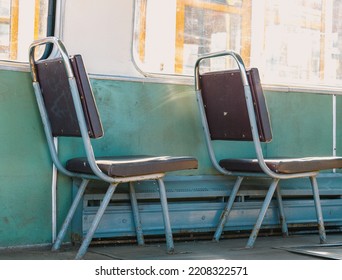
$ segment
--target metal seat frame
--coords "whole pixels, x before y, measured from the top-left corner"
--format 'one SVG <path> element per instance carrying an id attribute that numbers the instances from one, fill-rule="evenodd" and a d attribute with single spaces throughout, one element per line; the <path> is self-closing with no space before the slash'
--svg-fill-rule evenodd
<path id="1" fill-rule="evenodd" d="M 119 183 L 129 183 L 130 198 L 138 245 L 144 245 L 144 239 L 136 194 L 133 182 L 145 180 L 156 180 L 158 184 L 165 231 L 167 251 L 169 253 L 173 253 L 174 249 L 173 237 L 171 227 L 165 186 L 163 181 L 164 173 L 151 174 L 126 177 L 111 177 L 101 171 L 96 162 L 92 146 L 88 132 L 85 118 L 75 77 L 71 67 L 68 54 L 64 45 L 57 37 L 48 37 L 41 40 L 37 40 L 31 44 L 29 52 L 29 58 L 34 91 L 41 116 L 48 145 L 52 160 L 58 171 L 67 176 L 75 179 L 82 180 L 60 231 L 51 250 L 57 250 L 59 249 L 66 234 L 75 212 L 82 198 L 86 188 L 90 180 L 101 180 L 110 184 L 106 192 L 89 229 L 84 238 L 75 258 L 80 260 L 85 254 L 103 215 Z M 56 137 L 53 136 L 51 127 L 38 78 L 34 55 L 36 47 L 40 46 L 49 45 L 54 45 L 54 51 L 56 50 L 60 55 L 66 71 L 71 93 L 77 116 L 79 126 L 87 159 L 94 175 L 71 172 L 65 168 L 59 159 L 57 150 L 55 144 Z"/>
<path id="2" fill-rule="evenodd" d="M 251 90 L 248 80 L 244 63 L 240 55 L 232 51 L 226 51 L 224 52 L 214 53 L 202 56 L 196 62 L 194 70 L 196 96 L 205 137 L 206 144 L 212 164 L 220 173 L 224 175 L 236 177 L 235 183 L 229 197 L 228 201 L 220 217 L 220 220 L 213 238 L 214 241 L 218 241 L 226 224 L 237 194 L 244 178 L 249 177 L 264 177 L 271 178 L 271 183 L 269 187 L 255 224 L 247 242 L 246 248 L 252 248 L 254 244 L 273 196 L 275 192 L 276 194 L 279 210 L 279 215 L 283 236 L 288 236 L 288 231 L 279 183 L 281 179 L 301 178 L 306 177 L 310 178 L 316 212 L 320 243 L 326 243 L 326 236 L 316 175 L 317 177 L 318 171 L 310 172 L 287 174 L 280 174 L 273 171 L 266 165 L 259 137 L 255 110 L 254 108 Z M 235 172 L 227 170 L 221 167 L 216 157 L 211 138 L 205 110 L 202 97 L 202 91 L 200 81 L 200 65 L 203 60 L 225 56 L 230 56 L 236 63 L 241 75 L 241 86 L 243 86 L 254 146 L 258 163 L 263 172 L 256 173 L 254 172 Z"/>

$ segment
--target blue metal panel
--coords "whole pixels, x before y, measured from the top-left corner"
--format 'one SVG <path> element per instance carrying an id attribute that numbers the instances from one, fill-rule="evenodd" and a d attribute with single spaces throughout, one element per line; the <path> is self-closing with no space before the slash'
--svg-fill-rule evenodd
<path id="1" fill-rule="evenodd" d="M 222 176 L 200 176 L 198 177 L 168 177 L 165 182 L 167 190 L 171 223 L 174 233 L 209 232 L 213 233 L 219 221 L 219 217 L 226 203 L 227 198 L 233 185 L 234 181 Z M 299 225 L 312 226 L 313 231 L 317 229 L 317 223 L 313 199 L 309 180 L 295 180 L 283 181 L 282 189 L 284 209 L 290 232 L 292 228 Z M 270 182 L 262 180 L 246 182 L 239 194 L 223 230 L 227 231 L 250 230 L 255 224 L 266 189 L 265 186 Z M 110 237 L 135 236 L 133 216 L 129 202 L 128 186 L 122 185 L 117 194 L 114 195 L 110 205 L 104 215 L 94 237 Z M 146 182 L 136 185 L 136 188 L 143 231 L 145 235 L 163 234 L 163 222 L 157 187 L 153 182 Z M 338 174 L 323 174 L 318 179 L 322 196 L 322 205 L 325 225 L 342 226 L 342 191 L 339 187 L 342 183 L 342 177 Z M 83 231 L 87 230 L 97 210 L 96 202 L 104 195 L 91 193 L 86 195 L 83 205 Z M 280 228 L 278 207 L 275 197 L 266 213 L 262 228 Z"/>
<path id="2" fill-rule="evenodd" d="M 226 204 L 222 203 L 175 203 L 169 205 L 171 223 L 174 233 L 207 232 L 213 232 L 218 224 L 220 214 Z M 135 236 L 134 223 L 131 210 L 129 206 L 118 206 L 116 207 L 110 207 L 105 214 L 95 235 L 97 237 Z M 252 229 L 256 220 L 262 202 L 237 202 L 233 208 L 224 229 L 225 231 L 248 230 Z M 284 201 L 284 206 L 286 215 L 290 230 L 292 226 L 300 224 L 307 226 L 311 225 L 314 230 L 317 228 L 314 204 L 310 201 L 297 200 L 295 201 Z M 145 235 L 163 234 L 163 224 L 160 206 L 156 205 L 146 204 L 140 206 L 140 211 L 143 231 Z M 323 213 L 326 225 L 342 225 L 342 199 L 334 199 L 330 200 L 322 200 Z M 274 200 L 266 214 L 262 228 L 280 228 L 277 204 Z M 83 225 L 83 231 L 87 230 L 96 212 L 97 208 L 93 209 L 89 208 L 84 212 Z"/>

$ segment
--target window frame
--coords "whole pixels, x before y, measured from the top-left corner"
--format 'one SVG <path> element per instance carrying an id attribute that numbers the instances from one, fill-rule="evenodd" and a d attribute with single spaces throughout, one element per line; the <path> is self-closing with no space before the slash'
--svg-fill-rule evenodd
<path id="1" fill-rule="evenodd" d="M 19 0 L 11 0 L 11 14 L 9 18 L 9 24 L 13 24 L 15 32 L 10 32 L 10 44 L 9 48 L 11 48 L 13 53 L 9 59 L 0 59 L 0 69 L 8 70 L 29 71 L 29 61 L 22 61 L 10 58 L 17 54 L 18 47 L 16 43 L 18 34 L 19 16 Z M 56 32 L 55 33 L 56 19 L 56 14 L 59 9 L 57 6 L 60 1 L 56 0 L 48 0 L 47 20 L 46 31 L 46 36 L 53 36 Z M 39 17 L 35 17 L 35 23 L 34 36 L 37 38 L 39 30 L 37 21 Z M 52 50 L 50 48 L 46 48 L 42 57 L 44 58 L 48 56 Z M 39 13 L 39 5 L 36 5 L 36 14 Z M 40 0 L 35 0 L 36 3 Z"/>

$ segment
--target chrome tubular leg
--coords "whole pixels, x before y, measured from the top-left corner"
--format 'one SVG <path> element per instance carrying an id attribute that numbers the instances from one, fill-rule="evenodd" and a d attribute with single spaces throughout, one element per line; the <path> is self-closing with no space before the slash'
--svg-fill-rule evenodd
<path id="1" fill-rule="evenodd" d="M 90 180 L 83 179 L 79 187 L 79 189 L 75 197 L 67 215 L 63 224 L 61 230 L 60 230 L 55 242 L 52 247 L 52 251 L 58 250 L 59 249 L 64 238 L 68 228 L 71 222 L 78 205 L 80 201 L 83 196 L 84 192 L 89 181 Z"/>
<path id="2" fill-rule="evenodd" d="M 130 198 L 133 216 L 137 238 L 138 245 L 144 245 L 144 238 L 143 234 L 142 227 L 139 210 L 137 200 L 134 184 L 133 182 L 130 182 L 129 187 L 130 185 Z"/>
<path id="3" fill-rule="evenodd" d="M 286 221 L 285 211 L 284 210 L 282 198 L 280 189 L 280 185 L 278 185 L 276 189 L 276 194 L 278 205 L 279 210 L 279 214 L 280 222 L 282 227 L 282 231 L 283 237 L 288 237 L 288 229 Z"/>
<path id="4" fill-rule="evenodd" d="M 274 193 L 277 187 L 277 185 L 279 181 L 279 179 L 273 179 L 273 180 L 266 195 L 264 202 L 261 209 L 260 210 L 258 218 L 251 234 L 247 243 L 246 248 L 252 248 L 256 239 L 260 229 L 267 210 L 268 208 Z"/>
<path id="5" fill-rule="evenodd" d="M 162 179 L 158 179 L 159 188 L 161 204 L 162 208 L 164 223 L 166 240 L 167 248 L 167 252 L 171 255 L 174 251 L 174 245 L 172 231 L 170 221 L 168 205 L 167 200 L 166 192 L 164 183 Z"/>
<path id="6" fill-rule="evenodd" d="M 317 218 L 318 227 L 320 240 L 320 243 L 323 244 L 327 242 L 326 238 L 326 234 L 324 224 L 322 211 L 321 204 L 320 200 L 318 187 L 317 180 L 315 176 L 311 176 L 310 179 L 313 192 L 313 195 L 315 206 Z"/>
<path id="7" fill-rule="evenodd" d="M 243 177 L 238 177 L 236 181 L 232 190 L 225 208 L 221 215 L 220 219 L 219 224 L 214 235 L 213 240 L 218 242 L 223 230 L 228 218 L 229 214 L 231 210 L 237 194 L 243 179 Z"/>
<path id="8" fill-rule="evenodd" d="M 104 213 L 106 208 L 107 207 L 114 192 L 116 188 L 117 184 L 110 184 L 106 193 L 95 216 L 93 221 L 81 245 L 75 258 L 76 259 L 81 259 L 85 254 L 88 248 L 92 238 L 95 232 Z"/>

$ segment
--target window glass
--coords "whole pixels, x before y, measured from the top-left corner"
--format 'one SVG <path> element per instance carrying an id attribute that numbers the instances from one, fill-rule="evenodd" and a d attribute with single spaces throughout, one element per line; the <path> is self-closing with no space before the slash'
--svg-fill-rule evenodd
<path id="1" fill-rule="evenodd" d="M 136 0 L 135 36 L 134 41 L 134 54 L 137 65 L 145 72 L 163 74 L 192 75 L 195 60 L 201 55 L 207 53 L 226 50 L 232 50 L 241 54 L 247 67 L 259 67 L 263 82 L 269 84 L 293 84 L 309 86 L 320 85 L 338 87 L 342 86 L 342 0 L 187 0 Z M 225 62 L 211 61 L 206 66 L 214 70 L 218 66 L 231 66 Z"/>
<path id="2" fill-rule="evenodd" d="M 234 49 L 240 53 L 244 53 L 247 60 L 249 60 L 250 30 L 251 11 L 249 1 L 235 0 L 171 0 L 164 1 L 152 0 L 137 0 L 136 10 L 135 35 L 135 52 L 137 63 L 144 71 L 153 73 L 176 74 L 192 75 L 194 62 L 200 54 L 228 49 Z"/>
<path id="3" fill-rule="evenodd" d="M 46 36 L 47 34 L 48 14 L 49 0 L 0 0 L 0 60 L 6 60 L 21 61 L 23 62 L 28 61 L 28 49 L 32 41 Z"/>
<path id="4" fill-rule="evenodd" d="M 308 0 L 304 1 L 294 0 L 283 1 L 277 0 L 266 0 L 265 5 L 264 36 L 263 40 L 264 47 L 262 51 L 262 55 L 256 61 L 263 67 L 265 81 L 269 83 L 280 83 L 285 82 L 314 84 L 341 85 L 341 76 L 340 72 L 341 56 L 340 52 L 342 29 L 341 7 L 342 1 Z"/>

